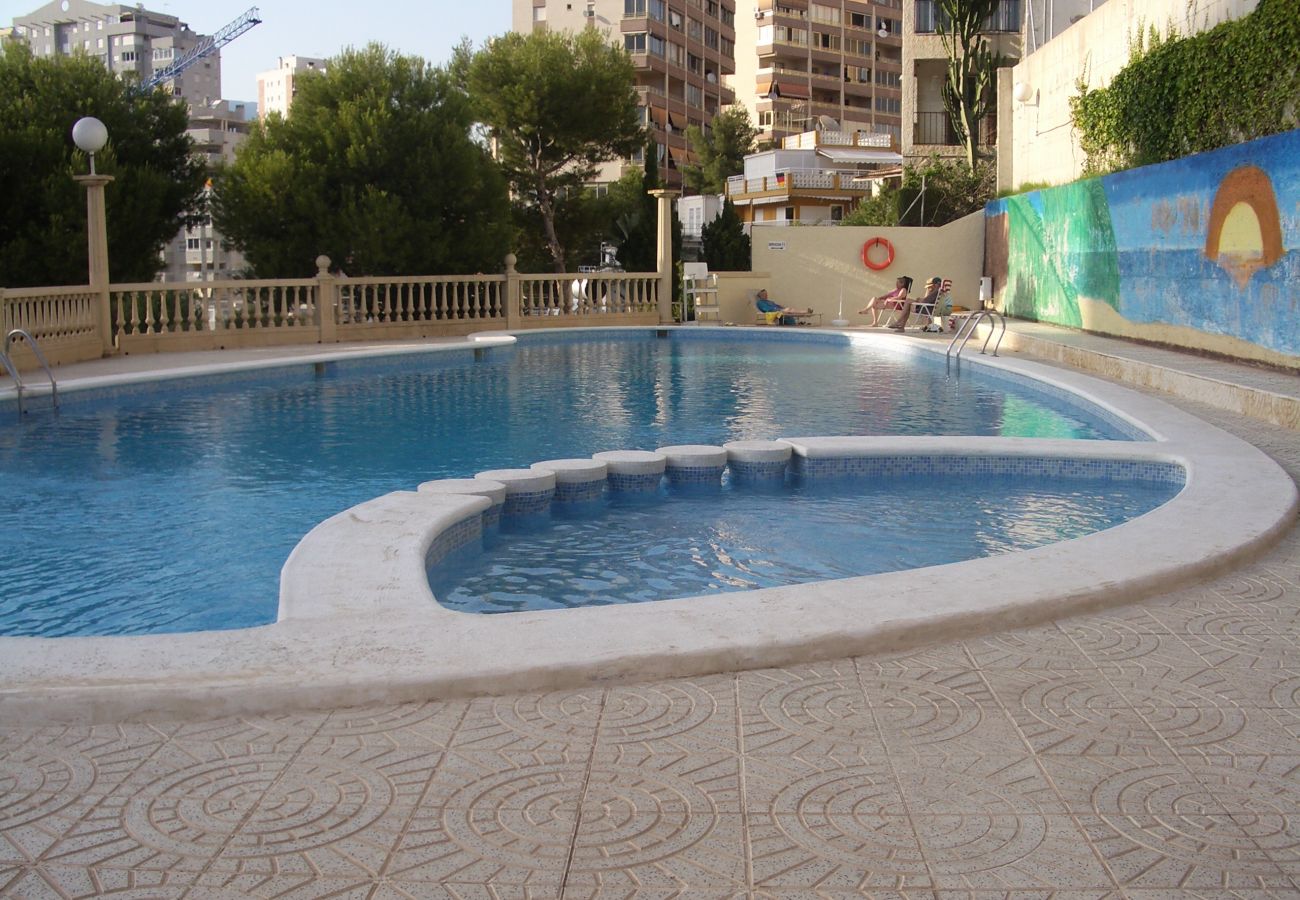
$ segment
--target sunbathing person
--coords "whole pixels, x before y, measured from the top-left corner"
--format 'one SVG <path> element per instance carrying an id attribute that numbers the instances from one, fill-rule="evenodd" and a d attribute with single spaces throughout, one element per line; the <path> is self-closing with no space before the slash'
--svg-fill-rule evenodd
<path id="1" fill-rule="evenodd" d="M 799 309 L 782 306 L 769 298 L 766 289 L 760 289 L 756 295 L 755 304 L 759 311 L 765 314 L 781 314 L 781 324 L 794 324 L 796 316 L 805 316 L 812 315 L 812 309 Z"/>
<path id="2" fill-rule="evenodd" d="M 924 295 L 919 300 L 908 301 L 903 304 L 904 310 L 902 318 L 899 324 L 889 326 L 892 330 L 903 331 L 915 305 L 922 304 L 929 304 L 931 309 L 933 309 L 941 289 L 941 279 L 937 276 L 931 278 L 926 284 Z"/>
<path id="3" fill-rule="evenodd" d="M 875 327 L 880 324 L 879 320 L 880 312 L 884 310 L 899 310 L 905 308 L 908 294 L 912 284 L 912 279 L 906 275 L 897 277 L 895 289 L 885 294 L 871 298 L 867 306 L 859 311 L 859 315 L 866 315 L 869 311 L 873 317 L 869 327 Z"/>

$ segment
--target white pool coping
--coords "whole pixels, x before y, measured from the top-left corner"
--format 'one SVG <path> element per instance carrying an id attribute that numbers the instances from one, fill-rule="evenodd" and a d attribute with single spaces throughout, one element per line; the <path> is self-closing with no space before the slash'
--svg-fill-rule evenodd
<path id="1" fill-rule="evenodd" d="M 1188 472 L 1185 489 L 1165 505 L 1118 527 L 1034 550 L 924 569 L 738 593 L 584 609 L 480 615 L 448 611 L 433 598 L 424 568 L 427 551 L 438 533 L 489 505 L 487 498 L 400 491 L 354 507 L 317 526 L 296 548 L 282 572 L 280 621 L 251 629 L 131 637 L 0 638 L 0 716 L 5 722 L 118 721 L 156 716 L 213 716 L 569 687 L 627 678 L 658 679 L 903 649 L 961 636 L 1007 629 L 1123 603 L 1214 576 L 1262 553 L 1293 526 L 1300 500 L 1294 481 L 1260 449 L 1161 401 L 1093 378 L 1024 361 L 975 356 L 961 366 L 985 365 L 1059 385 L 1141 426 L 1156 438 L 1151 443 L 960 437 L 786 438 L 798 454 L 1041 455 L 1176 463 Z M 904 336 L 844 332 L 853 342 L 941 353 L 944 347 Z M 322 352 L 261 366 L 355 358 L 356 354 Z M 496 333 L 470 337 L 495 344 L 511 340 Z M 105 376 L 93 379 L 95 387 L 121 382 Z"/>

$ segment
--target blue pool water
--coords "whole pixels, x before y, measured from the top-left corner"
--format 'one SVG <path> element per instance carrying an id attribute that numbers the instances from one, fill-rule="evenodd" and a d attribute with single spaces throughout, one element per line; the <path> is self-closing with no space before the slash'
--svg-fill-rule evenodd
<path id="1" fill-rule="evenodd" d="M 244 627 L 274 621 L 280 568 L 297 541 L 320 521 L 356 503 L 427 480 L 609 450 L 797 435 L 876 434 L 994 434 L 1128 439 L 1134 435 L 1026 387 L 984 378 L 970 366 L 956 379 L 930 360 L 867 352 L 844 343 L 729 340 L 693 335 L 664 339 L 649 331 L 591 339 L 539 336 L 481 353 L 434 354 L 291 368 L 199 383 L 166 383 L 111 399 L 90 400 L 70 393 L 59 416 L 35 410 L 20 424 L 0 420 L 0 631 L 10 635 L 126 634 Z"/>
<path id="2" fill-rule="evenodd" d="M 443 560 L 430 570 L 430 585 L 441 604 L 460 611 L 489 613 L 603 605 L 749 590 L 944 564 L 1043 546 L 1115 526 L 1171 500 L 1181 487 L 1169 482 L 995 477 L 978 479 L 818 479 L 769 489 L 728 484 L 717 489 L 663 490 L 654 498 L 616 497 L 563 514 L 523 519 Z"/>

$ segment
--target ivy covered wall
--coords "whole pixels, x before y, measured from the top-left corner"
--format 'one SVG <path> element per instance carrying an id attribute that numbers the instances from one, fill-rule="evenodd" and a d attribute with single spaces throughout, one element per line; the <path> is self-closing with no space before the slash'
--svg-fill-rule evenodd
<path id="1" fill-rule="evenodd" d="M 993 201 L 986 208 L 986 274 L 992 276 L 999 309 L 1014 316 L 1300 368 L 1300 131 L 1295 130 L 1206 153 Z"/>

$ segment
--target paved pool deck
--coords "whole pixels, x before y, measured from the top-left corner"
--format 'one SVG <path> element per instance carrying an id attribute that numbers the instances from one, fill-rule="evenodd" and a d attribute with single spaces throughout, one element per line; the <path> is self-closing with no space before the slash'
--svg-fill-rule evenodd
<path id="1" fill-rule="evenodd" d="M 0 728 L 0 895 L 19 897 L 1002 897 L 1283 897 L 1300 895 L 1300 529 L 1293 527 L 1273 549 L 1246 565 L 1208 581 L 1101 613 L 889 654 L 677 680 L 599 684 L 568 691 L 196 720 Z M 1300 376 L 1015 322 L 1007 344 L 1079 363 L 1094 374 L 1109 372 L 1252 443 L 1300 480 L 1300 428 L 1284 412 L 1300 402 Z M 166 364 L 160 357 L 137 357 L 96 366 Z"/>

